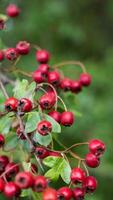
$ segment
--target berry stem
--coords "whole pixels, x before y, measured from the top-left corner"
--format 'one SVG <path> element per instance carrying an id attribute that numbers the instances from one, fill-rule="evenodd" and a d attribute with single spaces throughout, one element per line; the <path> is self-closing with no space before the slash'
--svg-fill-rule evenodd
<path id="1" fill-rule="evenodd" d="M 64 107 L 64 110 L 67 111 L 67 108 L 64 102 L 60 96 L 57 96 L 58 98 L 62 103 Z"/>
<path id="2" fill-rule="evenodd" d="M 89 176 L 89 172 L 83 160 L 82 163 L 82 164 L 87 174 L 87 176 Z"/>
<path id="3" fill-rule="evenodd" d="M 6 99 L 10 98 L 9 97 L 7 92 L 1 80 L 0 81 L 0 86 L 3 94 Z"/>
<path id="4" fill-rule="evenodd" d="M 41 50 L 41 47 L 35 44 L 31 44 L 31 47 L 37 50 Z"/>
<path id="5" fill-rule="evenodd" d="M 74 144 L 62 152 L 64 153 L 70 150 L 75 147 L 83 145 L 88 145 L 90 143 L 86 142 L 82 142 L 84 143 L 78 143 Z"/>

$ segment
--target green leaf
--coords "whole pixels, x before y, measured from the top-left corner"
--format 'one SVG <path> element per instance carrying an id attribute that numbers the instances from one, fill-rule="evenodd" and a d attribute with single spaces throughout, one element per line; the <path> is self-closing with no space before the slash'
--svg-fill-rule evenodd
<path id="1" fill-rule="evenodd" d="M 60 175 L 59 172 L 55 171 L 54 168 L 49 170 L 48 170 L 45 175 L 45 177 L 50 178 L 50 179 L 55 181 L 56 179 L 57 181 Z"/>
<path id="2" fill-rule="evenodd" d="M 36 132 L 33 139 L 34 139 L 35 142 L 37 142 L 42 145 L 47 146 L 51 143 L 52 139 L 52 136 L 51 135 L 43 136 L 41 135 L 37 132 Z"/>
<path id="3" fill-rule="evenodd" d="M 69 184 L 70 182 L 70 180 L 71 168 L 69 164 L 65 159 L 63 169 L 61 172 L 61 176 L 65 183 Z"/>
<path id="4" fill-rule="evenodd" d="M 37 124 L 40 120 L 40 118 L 39 113 L 34 111 L 35 112 L 31 112 L 26 114 L 28 117 L 27 116 L 27 121 L 25 127 L 25 132 L 28 133 L 32 132 L 32 131 L 36 130 Z"/>
<path id="5" fill-rule="evenodd" d="M 61 128 L 60 124 L 53 119 L 53 118 L 46 114 L 45 115 L 45 119 L 50 122 L 51 122 L 52 126 L 52 132 L 56 133 L 60 133 L 61 132 Z"/>
<path id="6" fill-rule="evenodd" d="M 29 162 L 24 162 L 23 160 L 22 165 L 25 171 L 31 171 L 31 163 Z"/>
<path id="7" fill-rule="evenodd" d="M 0 132 L 4 134 L 8 134 L 13 120 L 13 118 L 9 117 L 8 113 L 7 115 L 3 116 L 0 120 Z"/>
<path id="8" fill-rule="evenodd" d="M 7 135 L 5 144 L 4 148 L 6 151 L 10 151 L 10 149 L 16 148 L 18 144 L 18 137 L 17 137 L 15 132 L 11 132 Z"/>
<path id="9" fill-rule="evenodd" d="M 59 158 L 54 156 L 50 156 L 46 157 L 44 160 L 43 158 L 43 163 L 47 166 L 51 168 L 53 167 Z"/>
<path id="10" fill-rule="evenodd" d="M 4 19 L 2 20 L 7 21 L 8 20 L 8 16 L 3 14 L 0 14 L 0 19 Z"/>

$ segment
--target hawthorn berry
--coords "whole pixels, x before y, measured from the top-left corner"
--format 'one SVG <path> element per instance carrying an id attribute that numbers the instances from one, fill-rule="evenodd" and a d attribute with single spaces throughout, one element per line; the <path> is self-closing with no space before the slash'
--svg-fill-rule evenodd
<path id="1" fill-rule="evenodd" d="M 92 79 L 91 75 L 86 73 L 82 73 L 80 76 L 80 81 L 81 85 L 86 87 L 90 85 L 92 80 Z"/>
<path id="2" fill-rule="evenodd" d="M 40 97 L 39 102 L 40 105 L 42 109 L 48 110 L 52 108 L 55 104 L 56 103 L 55 96 L 54 95 L 50 95 L 49 93 L 45 94 L 44 95 Z"/>
<path id="3" fill-rule="evenodd" d="M 78 188 L 74 188 L 73 191 L 73 196 L 75 200 L 84 200 L 84 196 L 85 196 L 84 190 L 82 188 L 76 187 Z"/>
<path id="4" fill-rule="evenodd" d="M 11 97 L 7 99 L 4 104 L 5 106 L 6 111 L 10 112 L 13 111 L 17 111 L 18 104 L 18 100 L 16 98 L 12 97 Z"/>
<path id="5" fill-rule="evenodd" d="M 45 64 L 41 64 L 38 66 L 38 70 L 42 72 L 43 75 L 47 76 L 48 74 L 49 69 L 50 69 L 49 65 Z"/>
<path id="6" fill-rule="evenodd" d="M 59 113 L 59 112 L 54 110 L 54 111 L 49 112 L 48 115 L 52 117 L 53 119 L 59 123 L 60 123 L 61 119 L 61 113 Z"/>
<path id="7" fill-rule="evenodd" d="M 35 153 L 38 158 L 43 159 L 47 157 L 48 155 L 49 157 L 49 152 L 46 148 L 42 147 L 36 147 L 35 149 Z"/>
<path id="8" fill-rule="evenodd" d="M 16 131 L 16 133 L 19 139 L 20 138 L 22 140 L 26 140 L 26 138 L 22 131 L 21 130 L 19 126 Z"/>
<path id="9" fill-rule="evenodd" d="M 7 156 L 3 155 L 1 155 L 0 158 L 0 175 L 3 171 L 4 173 L 5 168 L 9 162 L 9 158 Z"/>
<path id="10" fill-rule="evenodd" d="M 8 163 L 5 169 L 6 175 L 7 180 L 11 180 L 19 171 L 19 167 L 16 163 L 12 162 Z"/>
<path id="11" fill-rule="evenodd" d="M 21 192 L 20 188 L 15 184 L 17 183 L 11 182 L 7 182 L 4 187 L 4 193 L 7 198 L 19 197 L 17 196 L 19 196 Z"/>
<path id="12" fill-rule="evenodd" d="M 22 189 L 26 189 L 32 187 L 34 180 L 32 174 L 30 172 L 24 171 L 26 172 L 20 172 L 16 175 L 15 179 L 15 183 Z"/>
<path id="13" fill-rule="evenodd" d="M 73 113 L 68 111 L 64 111 L 61 115 L 61 124 L 64 126 L 71 126 L 74 122 L 74 117 Z"/>
<path id="14" fill-rule="evenodd" d="M 60 88 L 64 90 L 64 91 L 68 91 L 71 90 L 72 81 L 70 80 L 71 79 L 65 78 L 61 80 L 60 84 Z"/>
<path id="15" fill-rule="evenodd" d="M 18 54 L 23 55 L 25 55 L 29 53 L 30 49 L 30 43 L 29 43 L 26 41 L 20 41 L 18 44 L 17 42 L 16 49 L 18 53 Z"/>
<path id="16" fill-rule="evenodd" d="M 4 191 L 5 182 L 1 177 L 0 180 L 0 193 Z"/>
<path id="17" fill-rule="evenodd" d="M 71 84 L 71 91 L 74 93 L 79 94 L 77 93 L 81 92 L 82 88 L 82 86 L 80 82 L 81 81 L 73 80 Z"/>
<path id="18" fill-rule="evenodd" d="M 90 152 L 96 155 L 96 156 L 100 156 L 105 152 L 105 148 L 106 148 L 104 143 L 100 140 L 96 139 L 91 139 L 93 140 L 89 141 L 89 146 L 88 144 Z"/>
<path id="19" fill-rule="evenodd" d="M 92 193 L 96 190 L 97 186 L 97 181 L 95 177 L 91 176 L 87 176 L 84 181 L 82 186 L 86 193 Z"/>
<path id="20" fill-rule="evenodd" d="M 44 73 L 43 75 L 43 72 L 39 70 L 35 70 L 32 74 L 32 78 L 36 83 L 40 83 L 45 82 L 46 78 Z"/>
<path id="21" fill-rule="evenodd" d="M 44 63 L 44 64 L 48 62 L 50 59 L 50 55 L 48 51 L 44 49 L 40 50 L 37 50 L 36 55 L 36 60 L 40 63 Z"/>
<path id="22" fill-rule="evenodd" d="M 61 199 L 66 200 L 71 200 L 72 196 L 72 192 L 70 188 L 66 187 L 64 187 L 60 188 L 57 192 L 57 196 L 58 200 L 63 200 Z"/>
<path id="23" fill-rule="evenodd" d="M 70 175 L 71 180 L 74 184 L 81 183 L 83 183 L 84 179 L 85 179 L 86 175 L 85 171 L 80 168 L 73 168 L 71 172 L 71 177 Z"/>
<path id="24" fill-rule="evenodd" d="M 48 83 L 53 84 L 51 85 L 58 86 L 60 83 L 60 75 L 58 71 L 50 71 L 52 72 L 48 72 Z"/>
<path id="25" fill-rule="evenodd" d="M 39 122 L 37 126 L 37 130 L 40 134 L 44 136 L 49 134 L 52 130 L 52 125 L 49 121 L 43 120 Z"/>
<path id="26" fill-rule="evenodd" d="M 0 52 L 0 62 L 4 60 L 4 53 L 1 49 Z"/>
<path id="27" fill-rule="evenodd" d="M 30 112 L 32 109 L 32 104 L 31 100 L 30 100 L 26 98 L 22 98 L 21 100 L 20 98 L 19 104 L 18 104 L 20 108 L 21 111 L 24 112 Z"/>
<path id="28" fill-rule="evenodd" d="M 18 5 L 13 4 L 9 4 L 7 8 L 6 9 L 6 14 L 10 17 L 17 17 L 20 13 L 20 9 L 16 6 Z"/>
<path id="29" fill-rule="evenodd" d="M 5 139 L 3 135 L 1 133 L 0 136 L 0 148 L 4 145 L 5 141 Z"/>
<path id="30" fill-rule="evenodd" d="M 100 162 L 99 156 L 98 158 L 96 155 L 95 155 L 91 153 L 88 153 L 85 158 L 85 161 L 87 165 L 88 166 L 92 168 L 95 168 L 99 166 Z"/>
<path id="31" fill-rule="evenodd" d="M 47 181 L 45 177 L 43 176 L 37 176 L 34 178 L 33 189 L 35 192 L 42 192 L 46 189 L 47 185 Z"/>
<path id="32" fill-rule="evenodd" d="M 17 59 L 18 55 L 16 48 L 9 48 L 7 49 L 6 49 L 4 53 L 6 58 L 7 59 L 12 61 Z"/>
<path id="33" fill-rule="evenodd" d="M 35 174 L 36 173 L 38 172 L 38 168 L 36 164 L 32 163 L 31 164 L 31 172 Z"/>
<path id="34" fill-rule="evenodd" d="M 55 189 L 51 188 L 48 188 L 45 190 L 44 191 L 42 194 L 42 199 L 45 200 L 58 200 L 57 197 L 57 191 Z"/>

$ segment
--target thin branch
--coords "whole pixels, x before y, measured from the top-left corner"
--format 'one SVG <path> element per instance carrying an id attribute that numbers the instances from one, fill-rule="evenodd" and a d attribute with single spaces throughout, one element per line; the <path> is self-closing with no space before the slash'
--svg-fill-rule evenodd
<path id="1" fill-rule="evenodd" d="M 6 99 L 9 98 L 8 94 L 1 80 L 0 81 L 0 86 L 3 94 Z"/>

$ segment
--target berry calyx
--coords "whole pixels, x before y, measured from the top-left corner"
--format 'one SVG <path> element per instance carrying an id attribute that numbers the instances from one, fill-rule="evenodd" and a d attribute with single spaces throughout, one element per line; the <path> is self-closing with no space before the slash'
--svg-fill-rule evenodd
<path id="1" fill-rule="evenodd" d="M 9 48 L 7 49 L 6 49 L 4 53 L 5 53 L 6 60 L 7 59 L 12 61 L 17 59 L 18 55 L 16 48 Z"/>
<path id="2" fill-rule="evenodd" d="M 82 86 L 80 82 L 81 81 L 73 80 L 71 84 L 71 91 L 74 93 L 79 94 L 77 93 L 81 92 L 82 88 Z"/>
<path id="3" fill-rule="evenodd" d="M 73 196 L 75 200 L 84 200 L 84 196 L 85 196 L 84 190 L 78 187 L 74 189 L 73 190 Z"/>
<path id="4" fill-rule="evenodd" d="M 33 189 L 35 192 L 42 192 L 46 189 L 47 185 L 47 181 L 45 177 L 43 176 L 37 176 L 34 178 Z"/>
<path id="5" fill-rule="evenodd" d="M 40 97 L 39 102 L 40 105 L 42 109 L 48 110 L 52 108 L 55 104 L 56 103 L 55 96 L 52 92 L 51 94 L 49 93 L 45 94 L 44 95 Z"/>
<path id="6" fill-rule="evenodd" d="M 97 181 L 95 177 L 91 176 L 87 176 L 84 181 L 82 186 L 86 193 L 92 193 L 96 190 L 97 186 Z"/>
<path id="7" fill-rule="evenodd" d="M 7 99 L 4 104 L 5 106 L 5 110 L 9 112 L 13 111 L 17 111 L 18 104 L 18 100 L 16 98 L 12 97 L 11 97 Z"/>
<path id="8" fill-rule="evenodd" d="M 49 61 L 50 57 L 50 55 L 48 51 L 44 49 L 40 50 L 39 49 L 36 53 L 36 60 L 40 63 L 47 63 Z"/>
<path id="9" fill-rule="evenodd" d="M 1 133 L 0 135 L 0 148 L 3 147 L 4 143 L 5 143 L 5 139 L 3 135 Z"/>
<path id="10" fill-rule="evenodd" d="M 82 73 L 80 76 L 80 81 L 81 85 L 86 87 L 90 85 L 92 81 L 92 79 L 91 75 L 86 73 Z"/>
<path id="11" fill-rule="evenodd" d="M 100 156 L 105 152 L 105 148 L 106 148 L 104 143 L 100 140 L 96 139 L 91 139 L 93 140 L 89 141 L 89 146 L 88 144 L 90 152 L 96 155 L 96 156 Z"/>
<path id="12" fill-rule="evenodd" d="M 16 175 L 15 180 L 16 184 L 22 189 L 26 189 L 32 187 L 34 179 L 33 181 L 33 177 L 31 173 L 29 172 L 20 172 Z"/>
<path id="13" fill-rule="evenodd" d="M 42 195 L 42 199 L 45 200 L 57 200 L 57 191 L 55 189 L 51 188 L 47 188 L 43 193 Z"/>
<path id="14" fill-rule="evenodd" d="M 26 41 L 20 41 L 18 44 L 17 42 L 16 49 L 18 53 L 18 54 L 23 55 L 25 55 L 29 53 L 30 49 L 30 43 L 29 43 Z"/>
<path id="15" fill-rule="evenodd" d="M 37 127 L 37 131 L 42 135 L 44 136 L 49 134 L 52 130 L 52 125 L 49 121 L 43 120 L 42 121 L 38 123 Z"/>
<path id="16" fill-rule="evenodd" d="M 36 147 L 35 149 L 35 153 L 38 158 L 43 159 L 47 157 L 48 155 L 49 157 L 49 151 L 43 147 Z"/>
<path id="17" fill-rule="evenodd" d="M 19 102 L 19 107 L 22 113 L 23 112 L 30 112 L 32 109 L 32 103 L 29 99 L 25 98 L 22 98 Z"/>
<path id="18" fill-rule="evenodd" d="M 7 8 L 6 9 L 6 14 L 10 17 L 17 17 L 20 13 L 20 9 L 16 6 L 18 5 L 13 4 L 9 4 Z"/>
<path id="19" fill-rule="evenodd" d="M 13 182 L 9 182 L 5 184 L 4 189 L 4 193 L 7 198 L 19 197 L 17 196 L 19 196 L 21 192 L 20 188 L 16 185 L 17 184 Z"/>
<path id="20" fill-rule="evenodd" d="M 64 90 L 65 92 L 71 90 L 72 81 L 70 79 L 66 78 L 65 78 L 61 80 L 60 84 L 60 88 Z"/>
<path id="21" fill-rule="evenodd" d="M 73 168 L 71 172 L 71 177 L 70 177 L 72 182 L 75 184 L 82 183 L 83 183 L 84 180 L 86 176 L 85 171 L 80 168 Z"/>
<path id="22" fill-rule="evenodd" d="M 100 159 L 98 157 L 91 153 L 88 153 L 86 156 L 85 161 L 87 165 L 88 166 L 92 168 L 94 168 L 98 167 L 100 163 Z"/>
<path id="23" fill-rule="evenodd" d="M 68 111 L 64 111 L 61 115 L 61 124 L 64 126 L 71 126 L 74 122 L 74 117 L 73 113 Z"/>
<path id="24" fill-rule="evenodd" d="M 47 114 L 53 118 L 53 119 L 59 123 L 60 123 L 61 119 L 61 113 L 60 113 L 57 111 L 52 111 Z"/>
<path id="25" fill-rule="evenodd" d="M 4 60 L 4 53 L 1 49 L 0 52 L 0 62 Z"/>
<path id="26" fill-rule="evenodd" d="M 59 72 L 55 71 L 50 71 L 52 72 L 48 72 L 48 82 L 53 85 L 56 86 L 58 86 L 60 83 L 60 76 Z"/>
<path id="27" fill-rule="evenodd" d="M 40 83 L 45 82 L 45 77 L 46 79 L 45 74 L 43 74 L 43 72 L 39 70 L 35 70 L 32 74 L 32 78 L 36 83 Z"/>
<path id="28" fill-rule="evenodd" d="M 70 188 L 66 187 L 64 187 L 60 188 L 57 192 L 57 196 L 58 200 L 63 200 L 61 199 L 66 200 L 71 200 L 72 196 L 72 192 Z"/>

